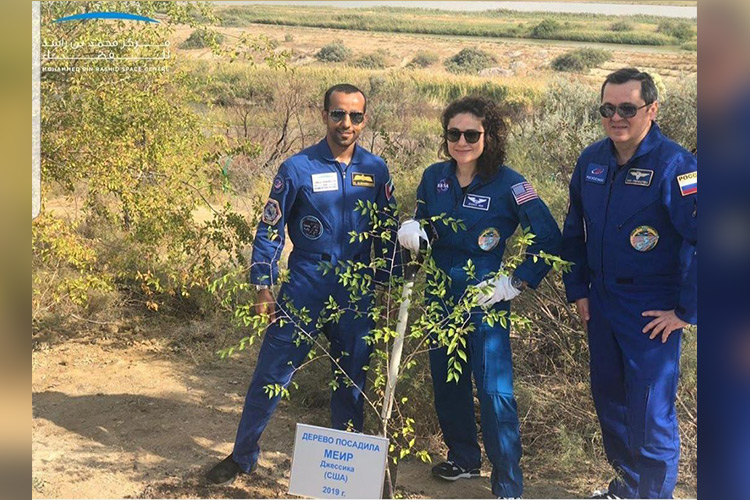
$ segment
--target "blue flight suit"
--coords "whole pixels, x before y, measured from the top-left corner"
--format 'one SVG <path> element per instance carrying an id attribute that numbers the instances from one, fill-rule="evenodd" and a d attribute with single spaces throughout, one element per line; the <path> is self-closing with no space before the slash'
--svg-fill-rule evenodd
<path id="1" fill-rule="evenodd" d="M 272 285 L 279 280 L 278 262 L 285 242 L 285 227 L 294 246 L 288 260 L 289 279 L 280 288 L 276 317 L 290 316 L 282 327 L 277 321 L 270 325 L 265 334 L 252 380 L 247 393 L 232 457 L 246 473 L 257 461 L 260 450 L 258 441 L 281 397 L 269 398 L 263 387 L 271 384 L 288 385 L 295 371 L 304 361 L 311 347 L 310 342 L 295 342 L 300 336 L 295 323 L 302 323 L 292 311 L 307 308 L 312 322 L 298 325 L 313 336 L 323 332 L 330 342 L 330 353 L 355 384 L 347 384 L 332 361 L 332 369 L 340 385 L 331 395 L 332 427 L 345 430 L 350 422 L 355 430 L 361 430 L 363 423 L 363 391 L 372 348 L 364 340 L 374 323 L 366 314 L 358 315 L 351 308 L 365 313 L 369 308 L 372 297 L 367 293 L 352 305 L 349 291 L 339 284 L 337 273 L 322 274 L 318 267 L 321 260 L 333 264 L 350 260 L 369 264 L 373 238 L 351 241 L 350 231 L 362 233 L 371 229 L 371 217 L 355 210 L 358 201 L 372 202 L 385 211 L 394 209 L 393 185 L 386 165 L 383 159 L 356 145 L 350 165 L 341 164 L 335 160 L 327 142 L 323 140 L 291 157 L 282 164 L 274 181 L 254 240 L 250 278 L 250 283 Z M 337 322 L 329 321 L 316 330 L 316 324 L 330 295 L 341 308 L 349 308 Z M 375 238 L 375 254 L 392 262 L 396 238 L 392 229 L 392 245 Z M 383 272 L 373 278 L 385 279 L 389 273 Z"/>
<path id="2" fill-rule="evenodd" d="M 660 338 L 652 340 L 641 330 L 654 318 L 641 316 L 647 310 L 675 310 L 678 317 L 691 324 L 697 323 L 697 162 L 693 155 L 663 135 L 655 122 L 627 164 L 618 166 L 613 142 L 608 137 L 587 147 L 580 156 L 570 182 L 570 205 L 563 231 L 563 258 L 574 263 L 572 271 L 563 275 L 568 301 L 588 297 L 590 304 L 589 339 L 591 390 L 602 430 L 606 455 L 619 476 L 610 485 L 610 491 L 624 498 L 671 498 L 677 477 L 679 453 L 679 433 L 674 404 L 679 373 L 681 330 L 672 333 L 665 345 Z"/>
<path id="3" fill-rule="evenodd" d="M 529 256 L 513 273 L 534 289 L 550 269 L 541 259 L 534 263 L 531 255 L 543 251 L 555 255 L 559 253 L 561 235 L 557 224 L 546 206 L 522 176 L 507 166 L 501 166 L 497 173 L 486 179 L 476 176 L 464 194 L 455 174 L 455 161 L 435 163 L 425 170 L 417 192 L 417 219 L 425 219 L 442 214 L 463 221 L 467 229 L 455 231 L 440 221 L 432 222 L 428 227 L 434 261 L 451 279 L 449 295 L 455 305 L 469 285 L 476 285 L 501 268 L 507 239 L 514 233 L 519 225 L 535 234 L 534 243 L 527 250 Z M 483 309 L 477 308 L 470 314 L 475 330 L 468 335 L 467 353 L 479 396 L 484 446 L 493 468 L 491 481 L 493 494 L 503 497 L 520 497 L 524 488 L 520 466 L 521 444 L 516 402 L 514 397 L 509 326 L 490 326 L 482 321 Z M 457 382 L 447 382 L 448 353 L 446 346 L 429 350 L 436 409 L 445 441 L 449 449 L 448 459 L 464 469 L 479 467 L 482 456 L 477 441 L 471 378 L 467 369 Z M 476 279 L 470 279 L 463 268 L 470 258 L 476 268 Z M 494 304 L 495 310 L 511 310 L 508 300 Z"/>

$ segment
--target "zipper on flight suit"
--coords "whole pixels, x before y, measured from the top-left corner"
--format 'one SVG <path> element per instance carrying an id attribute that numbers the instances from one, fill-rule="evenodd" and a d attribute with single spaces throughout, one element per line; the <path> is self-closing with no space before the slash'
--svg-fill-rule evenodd
<path id="1" fill-rule="evenodd" d="M 346 170 L 341 162 L 336 161 L 337 167 L 341 175 L 342 183 L 342 198 L 341 213 L 342 227 L 340 231 L 343 233 L 337 241 L 340 242 L 344 242 L 348 241 L 347 228 L 352 227 L 349 210 L 347 210 L 346 195 Z M 340 250 L 340 256 L 343 256 L 343 246 Z"/>
<path id="2" fill-rule="evenodd" d="M 606 229 L 608 217 L 608 213 L 615 181 L 620 171 L 625 171 L 625 167 L 631 162 L 627 162 L 624 166 L 617 166 L 612 175 L 609 185 L 609 191 L 607 196 L 607 200 L 602 228 L 602 240 L 600 245 L 601 251 L 601 275 L 602 289 L 606 291 L 604 284 L 605 265 L 604 258 L 604 239 L 606 236 Z"/>

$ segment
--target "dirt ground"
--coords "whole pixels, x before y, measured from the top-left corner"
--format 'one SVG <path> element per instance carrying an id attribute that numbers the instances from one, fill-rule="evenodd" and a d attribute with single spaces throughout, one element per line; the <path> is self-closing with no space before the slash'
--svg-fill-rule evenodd
<path id="1" fill-rule="evenodd" d="M 327 408 L 312 409 L 296 401 L 282 403 L 263 436 L 259 469 L 250 476 L 242 476 L 229 487 L 210 487 L 202 477 L 211 466 L 230 452 L 246 388 L 255 358 L 252 354 L 242 353 L 227 361 L 216 359 L 196 364 L 192 356 L 175 345 L 155 337 L 132 331 L 113 332 L 105 330 L 62 342 L 38 342 L 32 355 L 33 420 L 32 425 L 32 498 L 277 498 L 287 496 L 295 423 L 300 422 L 326 426 L 328 417 Z M 482 479 L 452 483 L 433 480 L 429 475 L 429 467 L 417 461 L 403 461 L 399 468 L 399 492 L 411 498 L 492 498 L 487 471 Z M 549 495 L 569 498 L 571 493 L 548 488 Z"/>
<path id="2" fill-rule="evenodd" d="M 221 336 L 199 322 L 173 327 L 118 327 L 116 323 L 92 324 L 90 330 L 70 339 L 48 333 L 35 336 L 32 357 L 32 498 L 286 498 L 296 422 L 328 426 L 328 406 L 297 399 L 282 402 L 261 440 L 262 451 L 257 472 L 239 478 L 232 486 L 211 487 L 202 479 L 209 468 L 231 451 L 245 393 L 256 357 L 255 351 L 238 353 L 224 362 L 212 353 Z M 406 498 L 494 498 L 489 488 L 489 469 L 485 463 L 481 478 L 451 483 L 430 478 L 429 466 L 416 460 L 404 460 L 399 464 L 397 493 Z M 560 478 L 552 471 L 526 471 L 525 498 L 582 498 L 600 485 L 597 478 Z M 299 378 L 311 376 L 305 372 Z"/>
<path id="3" fill-rule="evenodd" d="M 697 53 L 688 51 L 652 46 L 583 43 L 579 42 L 520 39 L 496 39 L 458 36 L 368 32 L 321 28 L 252 24 L 244 28 L 224 27 L 216 29 L 226 36 L 226 44 L 231 45 L 244 34 L 253 36 L 264 35 L 278 42 L 279 50 L 284 49 L 292 53 L 291 62 L 292 66 L 303 66 L 316 63 L 315 56 L 322 46 L 336 39 L 343 40 L 356 56 L 379 51 L 387 55 L 390 69 L 406 66 L 418 51 L 427 51 L 438 55 L 441 61 L 451 57 L 464 47 L 476 47 L 491 53 L 497 58 L 496 66 L 505 69 L 512 68 L 512 74 L 498 79 L 524 78 L 529 81 L 548 78 L 557 74 L 548 67 L 554 58 L 574 48 L 585 47 L 596 47 L 612 50 L 612 59 L 598 68 L 592 69 L 586 77 L 597 84 L 610 72 L 625 66 L 636 66 L 651 71 L 655 71 L 665 79 L 678 79 L 697 74 Z M 185 50 L 177 49 L 178 56 L 193 59 L 213 59 L 210 49 L 199 49 Z M 193 28 L 181 25 L 171 36 L 172 47 L 177 47 L 192 33 Z M 430 71 L 446 72 L 440 63 L 430 67 Z"/>

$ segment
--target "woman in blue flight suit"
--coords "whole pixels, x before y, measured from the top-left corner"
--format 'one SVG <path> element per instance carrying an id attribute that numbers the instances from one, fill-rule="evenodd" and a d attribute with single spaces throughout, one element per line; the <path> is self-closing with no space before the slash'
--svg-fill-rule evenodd
<path id="1" fill-rule="evenodd" d="M 421 238 L 432 246 L 432 255 L 438 267 L 450 277 L 448 296 L 456 303 L 472 285 L 479 287 L 478 307 L 472 310 L 471 319 L 474 329 L 467 337 L 467 356 L 479 394 L 484 445 L 492 467 L 492 494 L 506 498 L 521 497 L 523 486 L 520 464 L 521 446 L 516 400 L 513 395 L 512 364 L 508 324 L 504 327 L 497 322 L 492 327 L 482 321 L 484 310 L 510 311 L 510 301 L 526 287 L 535 288 L 550 269 L 541 258 L 534 262 L 533 255 L 542 251 L 555 255 L 559 253 L 561 234 L 556 222 L 531 185 L 518 173 L 504 165 L 507 131 L 500 110 L 494 102 L 482 98 L 468 97 L 451 103 L 442 114 L 443 138 L 441 154 L 450 160 L 431 165 L 425 171 L 418 189 L 416 219 L 404 222 L 398 233 L 400 245 L 412 251 L 418 250 Z M 434 476 L 449 480 L 479 476 L 481 454 L 477 440 L 471 380 L 468 370 L 456 381 L 447 381 L 449 355 L 445 346 L 439 346 L 429 351 L 436 409 L 445 441 L 449 449 L 447 460 L 432 468 Z M 524 262 L 515 269 L 512 276 L 491 277 L 500 270 L 507 240 L 520 225 L 535 235 Z M 438 220 L 433 223 L 430 219 L 441 214 L 462 220 L 466 228 L 455 231 Z M 476 266 L 475 278 L 469 277 L 464 269 L 469 259 Z"/>

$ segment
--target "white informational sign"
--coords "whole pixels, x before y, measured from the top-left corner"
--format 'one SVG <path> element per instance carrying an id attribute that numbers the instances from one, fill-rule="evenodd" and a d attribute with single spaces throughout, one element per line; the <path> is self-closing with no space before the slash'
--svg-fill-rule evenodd
<path id="1" fill-rule="evenodd" d="M 387 438 L 336 430 L 297 423 L 289 489 L 289 494 L 319 498 L 381 498 L 384 481 L 388 447 Z"/>

